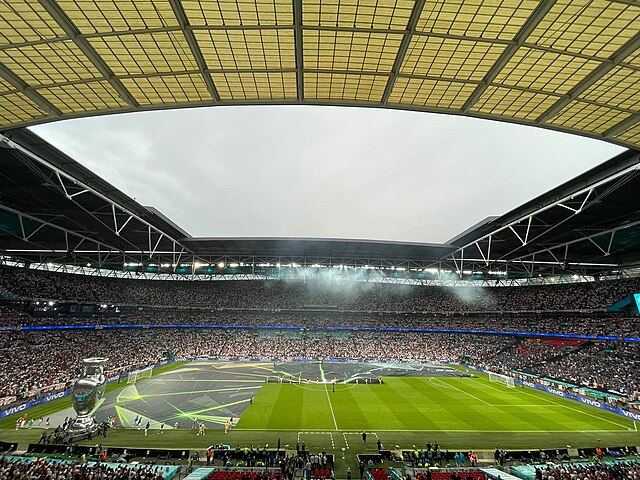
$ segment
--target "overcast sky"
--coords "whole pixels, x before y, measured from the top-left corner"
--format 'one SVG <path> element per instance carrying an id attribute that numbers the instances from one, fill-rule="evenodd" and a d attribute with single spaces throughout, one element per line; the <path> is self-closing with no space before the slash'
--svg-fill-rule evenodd
<path id="1" fill-rule="evenodd" d="M 219 107 L 125 114 L 66 121 L 34 127 L 35 132 L 144 205 L 153 205 L 193 236 L 269 237 L 273 236 L 347 238 L 429 242 L 443 242 L 490 215 L 500 215 L 625 150 L 619 147 L 591 139 L 529 127 L 455 116 L 360 108 L 295 106 L 293 107 Z"/>

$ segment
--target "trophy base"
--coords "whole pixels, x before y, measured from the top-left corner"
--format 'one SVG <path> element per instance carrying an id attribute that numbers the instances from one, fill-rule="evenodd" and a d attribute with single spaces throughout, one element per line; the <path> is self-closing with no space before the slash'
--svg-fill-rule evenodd
<path id="1" fill-rule="evenodd" d="M 88 416 L 78 416 L 65 431 L 68 436 L 70 442 L 73 442 L 95 436 L 100 431 L 101 424 L 95 422 L 93 418 Z"/>

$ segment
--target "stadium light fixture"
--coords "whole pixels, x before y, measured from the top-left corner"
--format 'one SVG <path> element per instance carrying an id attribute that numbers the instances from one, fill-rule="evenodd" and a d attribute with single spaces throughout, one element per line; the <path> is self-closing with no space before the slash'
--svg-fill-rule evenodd
<path id="1" fill-rule="evenodd" d="M 219 264 L 218 262 L 218 267 L 220 268 L 224 268 L 225 266 L 224 262 L 220 262 Z"/>

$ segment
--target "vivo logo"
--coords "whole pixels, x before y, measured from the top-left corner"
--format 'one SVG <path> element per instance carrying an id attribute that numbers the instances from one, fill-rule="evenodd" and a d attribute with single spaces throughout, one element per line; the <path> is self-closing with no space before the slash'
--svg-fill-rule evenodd
<path id="1" fill-rule="evenodd" d="M 638 414 L 621 409 L 620 410 L 624 415 L 624 416 L 640 421 L 640 415 Z"/>
<path id="2" fill-rule="evenodd" d="M 587 398 L 580 398 L 581 402 L 586 404 L 601 408 L 602 404 L 598 401 L 592 400 Z"/>
<path id="3" fill-rule="evenodd" d="M 64 396 L 64 392 L 58 392 L 58 393 L 46 396 L 45 398 L 45 402 L 47 402 L 55 399 L 60 398 Z"/>
<path id="4" fill-rule="evenodd" d="M 523 381 L 522 384 L 528 387 L 535 388 L 535 384 L 531 382 L 525 381 Z"/>
<path id="5" fill-rule="evenodd" d="M 19 412 L 26 409 L 27 405 L 28 404 L 23 404 L 7 409 L 6 411 L 6 415 L 11 415 L 11 414 Z"/>
<path id="6" fill-rule="evenodd" d="M 565 396 L 564 392 L 555 389 L 549 388 L 548 391 L 553 394 L 563 397 Z"/>

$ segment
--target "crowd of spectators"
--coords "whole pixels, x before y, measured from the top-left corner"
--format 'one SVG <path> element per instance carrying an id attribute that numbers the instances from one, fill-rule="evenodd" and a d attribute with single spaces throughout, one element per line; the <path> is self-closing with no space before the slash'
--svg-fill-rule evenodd
<path id="1" fill-rule="evenodd" d="M 294 312 L 214 311 L 207 309 L 165 308 L 152 307 L 139 311 L 135 309 L 84 316 L 41 314 L 30 314 L 0 307 L 0 327 L 13 327 L 41 325 L 110 325 L 117 324 L 140 325 L 192 325 L 243 326 L 255 327 L 266 326 L 302 326 L 306 328 L 342 327 L 393 328 L 421 328 L 451 330 L 499 331 L 627 337 L 640 337 L 640 317 L 631 318 L 611 316 L 577 315 L 513 314 L 475 315 L 469 314 L 462 316 L 422 314 L 327 312 Z"/>
<path id="2" fill-rule="evenodd" d="M 108 278 L 47 272 L 1 266 L 0 271 L 0 290 L 13 296 L 44 300 L 40 311 L 28 302 L 0 306 L 0 327 L 10 328 L 0 333 L 0 355 L 7 360 L 0 368 L 0 399 L 14 396 L 21 400 L 41 393 L 46 388 L 66 388 L 80 373 L 81 359 L 90 356 L 109 356 L 110 376 L 153 364 L 170 357 L 271 358 L 287 359 L 318 358 L 406 361 L 471 361 L 505 371 L 521 370 L 574 383 L 630 393 L 639 391 L 638 370 L 639 345 L 616 342 L 589 343 L 528 340 L 506 335 L 492 335 L 390 331 L 385 328 L 411 328 L 593 335 L 640 337 L 640 319 L 594 313 L 559 313 L 552 310 L 601 308 L 640 289 L 640 279 L 546 286 L 480 288 L 409 286 L 357 282 L 221 281 L 162 281 Z M 17 327 L 39 325 L 99 325 L 105 327 L 115 324 L 160 325 L 166 328 L 132 330 L 114 329 L 27 331 Z M 56 311 L 56 301 L 92 302 L 104 311 L 75 314 Z M 172 328 L 171 324 L 223 325 L 250 328 Z M 481 311 L 514 311 L 537 310 L 541 313 L 477 313 Z M 274 327 L 300 326 L 300 329 L 254 328 L 267 326 Z M 347 327 L 373 329 L 355 331 Z"/>
<path id="3" fill-rule="evenodd" d="M 536 480 L 640 480 L 640 462 L 636 461 L 625 461 L 627 462 L 605 463 L 600 462 L 584 464 L 577 463 L 573 464 L 567 463 L 556 465 L 551 464 L 543 468 L 536 468 L 535 473 Z"/>
<path id="4" fill-rule="evenodd" d="M 56 462 L 46 459 L 39 459 L 32 461 L 24 461 L 20 458 L 14 459 L 0 456 L 0 480 L 27 480 L 31 479 L 44 480 L 74 479 L 93 480 L 161 480 L 163 476 L 160 470 L 152 466 L 134 466 L 124 465 L 115 467 L 102 463 L 89 464 L 85 462 Z"/>
<path id="5" fill-rule="evenodd" d="M 389 361 L 421 361 L 470 362 L 505 371 L 520 370 L 577 384 L 618 391 L 625 394 L 640 391 L 637 373 L 640 366 L 640 346 L 618 342 L 601 342 L 592 344 L 580 342 L 521 339 L 507 336 L 445 333 L 370 331 L 323 331 L 292 329 L 147 329 L 137 330 L 135 335 L 124 329 L 67 331 L 5 331 L 0 336 L 0 355 L 8 360 L 0 369 L 0 398 L 14 396 L 21 399 L 30 397 L 48 386 L 66 387 L 81 374 L 81 359 L 90 356 L 109 356 L 108 375 L 113 376 L 160 362 L 168 358 L 212 357 L 219 358 L 254 358 L 290 360 L 331 358 L 348 360 Z"/>
<path id="6" fill-rule="evenodd" d="M 399 311 L 418 312 L 555 310 L 603 308 L 624 297 L 640 291 L 640 279 L 519 287 L 455 287 L 415 286 L 347 281 L 324 282 L 320 281 L 180 281 L 125 279 L 49 272 L 0 266 L 0 287 L 17 296 L 70 301 L 136 305 L 199 306 L 217 309 L 227 308 L 287 309 L 314 306 L 363 311 Z"/>

